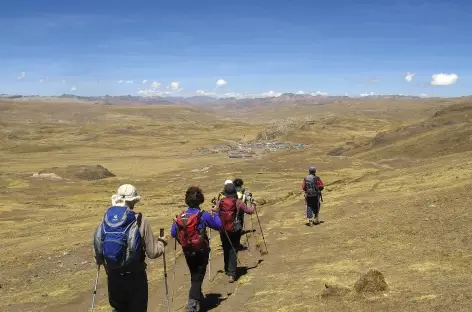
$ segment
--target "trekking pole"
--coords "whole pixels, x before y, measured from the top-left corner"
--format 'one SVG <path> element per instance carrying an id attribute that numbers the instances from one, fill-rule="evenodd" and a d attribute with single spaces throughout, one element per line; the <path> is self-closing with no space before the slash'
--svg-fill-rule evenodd
<path id="1" fill-rule="evenodd" d="M 100 265 L 98 265 L 96 278 L 94 288 L 92 303 L 91 312 L 95 311 L 94 310 L 95 301 L 97 290 L 97 286 L 99 277 L 100 269 Z"/>
<path id="2" fill-rule="evenodd" d="M 240 265 L 241 264 L 236 252 L 235 248 L 234 247 L 226 230 L 223 229 L 223 230 L 225 233 L 229 243 L 232 249 L 236 256 L 237 261 Z"/>
<path id="3" fill-rule="evenodd" d="M 268 254 L 268 251 L 264 236 L 262 228 L 258 214 L 256 206 L 254 206 L 254 207 L 256 214 L 257 218 L 260 228 L 263 240 L 266 250 L 266 254 Z"/>
<path id="4" fill-rule="evenodd" d="M 210 227 L 209 234 L 209 245 L 210 249 L 209 254 L 208 266 L 208 270 L 209 276 L 208 274 L 208 279 L 211 280 L 211 229 Z"/>
<path id="5" fill-rule="evenodd" d="M 165 294 L 168 310 L 168 312 L 170 312 L 170 306 L 168 296 L 168 287 L 167 278 L 166 261 L 165 254 L 165 250 L 164 248 L 163 257 L 164 268 L 165 286 Z M 164 237 L 164 228 L 161 228 L 160 231 L 160 237 Z"/>
<path id="6" fill-rule="evenodd" d="M 177 238 L 175 238 L 174 241 L 174 259 L 173 274 L 173 280 L 175 280 L 175 271 L 177 256 L 176 247 L 177 249 Z"/>

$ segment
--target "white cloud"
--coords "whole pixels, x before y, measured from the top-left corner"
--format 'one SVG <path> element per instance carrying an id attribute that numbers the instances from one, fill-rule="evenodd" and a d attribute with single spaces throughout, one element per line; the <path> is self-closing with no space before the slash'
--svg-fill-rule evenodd
<path id="1" fill-rule="evenodd" d="M 428 97 L 428 95 L 423 93 L 418 96 L 422 97 Z"/>
<path id="2" fill-rule="evenodd" d="M 40 79 L 39 82 L 42 83 L 47 81 L 48 79 L 48 77 L 44 77 Z"/>
<path id="3" fill-rule="evenodd" d="M 20 72 L 17 79 L 21 80 L 22 79 L 25 77 L 26 73 L 24 72 Z"/>
<path id="4" fill-rule="evenodd" d="M 373 92 L 369 92 L 371 93 L 365 93 L 359 95 L 362 97 L 374 96 L 376 94 Z"/>
<path id="5" fill-rule="evenodd" d="M 441 86 L 451 85 L 456 83 L 459 77 L 455 73 L 449 74 L 439 73 L 441 74 L 433 74 L 432 77 L 431 85 L 443 85 Z"/>
<path id="6" fill-rule="evenodd" d="M 318 91 L 310 93 L 310 95 L 315 96 L 327 96 L 328 94 L 328 93 L 320 91 Z"/>
<path id="7" fill-rule="evenodd" d="M 246 94 L 235 92 L 227 92 L 222 95 L 222 97 L 229 98 L 243 99 L 244 98 L 252 98 L 256 96 L 252 95 Z"/>
<path id="8" fill-rule="evenodd" d="M 217 89 L 219 87 L 223 87 L 228 84 L 227 83 L 225 80 L 221 79 L 219 79 L 218 81 L 217 79 L 216 85 Z"/>
<path id="9" fill-rule="evenodd" d="M 216 93 L 214 92 L 202 90 L 197 90 L 196 93 L 199 96 L 209 96 L 216 95 Z"/>
<path id="10" fill-rule="evenodd" d="M 301 95 L 305 94 L 305 92 L 300 90 L 301 91 L 297 91 L 295 94 Z"/>
<path id="11" fill-rule="evenodd" d="M 77 89 L 74 85 L 71 89 L 71 91 L 76 91 Z"/>
<path id="12" fill-rule="evenodd" d="M 62 79 L 61 82 L 62 84 L 66 84 L 67 81 L 64 79 Z"/>
<path id="13" fill-rule="evenodd" d="M 271 90 L 271 91 L 261 93 L 260 96 L 263 97 L 278 97 L 282 95 L 282 93 L 279 93 Z"/>
<path id="14" fill-rule="evenodd" d="M 196 94 L 198 95 L 202 95 L 211 96 L 217 98 L 226 98 L 247 99 L 263 98 L 272 97 L 278 97 L 282 95 L 282 93 L 274 92 L 276 91 L 270 91 L 257 94 L 255 93 L 249 93 L 243 92 L 245 93 L 235 92 L 227 92 L 222 94 L 218 94 L 212 91 L 197 90 Z"/>
<path id="15" fill-rule="evenodd" d="M 128 80 L 124 83 L 128 84 L 132 84 L 135 82 L 132 80 Z"/>
<path id="16" fill-rule="evenodd" d="M 138 92 L 139 95 L 146 96 L 161 96 L 168 95 L 170 92 L 159 90 L 154 88 L 151 88 L 147 89 L 140 89 Z"/>
<path id="17" fill-rule="evenodd" d="M 171 82 L 170 87 L 172 90 L 177 91 L 175 90 L 180 90 L 180 82 L 178 81 L 174 82 Z"/>
<path id="18" fill-rule="evenodd" d="M 124 83 L 124 80 L 119 80 L 118 83 L 120 84 Z"/>
<path id="19" fill-rule="evenodd" d="M 139 89 L 137 93 L 143 96 L 164 96 L 178 93 L 183 90 L 180 86 L 180 82 L 173 82 L 169 85 L 168 85 L 164 88 L 169 91 L 162 90 L 161 85 L 161 83 L 154 81 L 148 89 Z"/>
<path id="20" fill-rule="evenodd" d="M 413 76 L 416 74 L 414 73 L 407 72 L 405 75 L 405 77 L 404 77 L 407 82 L 411 82 L 413 80 Z"/>
<path id="21" fill-rule="evenodd" d="M 148 80 L 144 80 L 143 79 L 142 84 L 147 84 Z"/>

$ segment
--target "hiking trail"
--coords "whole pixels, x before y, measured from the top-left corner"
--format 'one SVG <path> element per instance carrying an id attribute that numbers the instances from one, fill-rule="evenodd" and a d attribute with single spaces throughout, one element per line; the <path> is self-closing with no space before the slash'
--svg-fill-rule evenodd
<path id="1" fill-rule="evenodd" d="M 261 251 L 265 249 L 255 213 L 252 217 L 255 233 L 249 233 L 252 229 L 250 215 L 246 215 L 245 224 L 250 244 L 250 248 L 238 252 L 238 279 L 233 283 L 228 283 L 228 278 L 223 271 L 223 255 L 218 232 L 212 230 L 211 281 L 208 276 L 208 267 L 202 290 L 206 298 L 205 303 L 206 311 L 237 311 L 252 297 L 262 284 L 258 281 L 260 276 L 269 275 L 279 271 L 283 266 L 283 252 L 293 252 L 293 238 L 305 236 L 311 232 L 323 233 L 324 223 L 311 228 L 306 225 L 304 200 L 298 200 L 288 205 L 284 204 L 281 209 L 274 205 L 259 207 L 258 211 L 268 250 L 268 254 L 262 256 Z M 185 311 L 190 283 L 190 277 L 185 258 L 181 253 L 181 247 L 177 243 L 177 259 L 175 267 L 175 281 L 174 277 L 174 239 L 170 238 L 166 248 L 166 252 L 169 299 L 172 311 Z M 149 302 L 148 311 L 167 311 L 165 293 L 164 276 L 156 281 L 149 278 Z M 82 294 L 76 301 L 62 306 L 48 309 L 53 312 L 66 311 L 79 311 L 90 310 L 92 291 Z M 102 269 L 98 288 L 96 302 L 107 301 L 106 275 Z M 148 267 L 148 277 L 152 276 L 157 271 L 163 272 L 163 260 L 160 256 L 158 259 L 152 260 L 147 259 Z M 278 224 L 280 220 L 295 219 L 297 223 L 297 227 L 274 227 L 270 224 Z M 320 215 L 322 220 L 328 217 L 322 206 Z M 241 243 L 247 247 L 246 235 L 242 236 Z M 91 289 L 94 278 L 91 276 Z M 96 307 L 95 311 L 103 311 Z"/>

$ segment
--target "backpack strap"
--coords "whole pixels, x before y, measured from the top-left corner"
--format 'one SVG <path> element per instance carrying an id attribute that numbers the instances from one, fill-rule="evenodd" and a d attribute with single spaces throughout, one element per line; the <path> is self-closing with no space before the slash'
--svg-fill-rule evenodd
<path id="1" fill-rule="evenodd" d="M 200 224 L 201 222 L 201 217 L 205 211 L 204 210 L 200 210 L 197 214 L 198 223 Z"/>
<path id="2" fill-rule="evenodd" d="M 136 221 L 138 225 L 138 227 L 141 227 L 142 215 L 142 213 L 138 213 L 136 219 Z"/>

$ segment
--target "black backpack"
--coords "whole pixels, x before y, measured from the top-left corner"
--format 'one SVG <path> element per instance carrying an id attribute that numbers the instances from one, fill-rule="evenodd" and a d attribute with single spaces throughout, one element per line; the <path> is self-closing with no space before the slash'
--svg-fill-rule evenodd
<path id="1" fill-rule="evenodd" d="M 315 197 L 319 196 L 321 192 L 320 191 L 316 184 L 319 179 L 319 177 L 313 175 L 309 175 L 305 178 L 306 196 L 307 197 Z"/>

